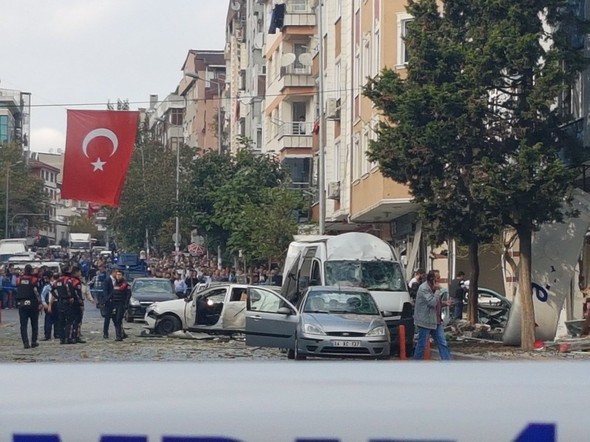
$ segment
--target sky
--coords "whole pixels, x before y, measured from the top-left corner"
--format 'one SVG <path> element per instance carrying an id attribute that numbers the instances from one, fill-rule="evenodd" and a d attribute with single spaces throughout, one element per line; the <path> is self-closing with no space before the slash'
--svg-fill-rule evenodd
<path id="1" fill-rule="evenodd" d="M 157 94 L 161 100 L 174 91 L 182 77 L 181 69 L 189 49 L 222 50 L 225 44 L 225 24 L 230 0 L 0 0 L 1 21 L 0 28 L 0 88 L 31 92 L 31 150 L 41 152 L 54 152 L 65 147 L 66 123 L 66 109 L 106 109 L 106 102 L 129 99 L 131 110 L 149 106 L 149 94 Z"/>

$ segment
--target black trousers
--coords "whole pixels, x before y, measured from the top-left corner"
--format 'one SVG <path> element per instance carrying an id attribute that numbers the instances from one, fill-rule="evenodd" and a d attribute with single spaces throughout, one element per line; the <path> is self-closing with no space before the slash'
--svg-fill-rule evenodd
<path id="1" fill-rule="evenodd" d="M 71 304 L 67 301 L 62 301 L 58 303 L 58 327 L 60 339 L 61 342 L 65 342 L 72 339 L 72 327 L 74 316 Z"/>
<path id="2" fill-rule="evenodd" d="M 30 320 L 32 331 L 31 337 L 32 339 L 31 343 L 36 343 L 38 340 L 38 333 L 39 325 L 38 320 L 39 316 L 39 312 L 36 305 L 27 306 L 19 307 L 20 330 L 22 341 L 25 346 L 29 346 L 30 344 L 28 337 L 28 324 Z"/>
<path id="3" fill-rule="evenodd" d="M 72 306 L 72 339 L 77 339 L 80 335 L 81 325 L 83 317 L 83 305 L 78 302 L 80 301 L 75 300 Z"/>
<path id="4" fill-rule="evenodd" d="M 112 321 L 115 326 L 114 314 L 113 312 L 114 308 L 113 303 L 109 301 L 109 302 L 105 303 L 103 307 L 101 307 L 101 313 L 104 318 L 103 325 L 103 336 L 108 336 L 110 323 Z"/>
<path id="5" fill-rule="evenodd" d="M 115 328 L 117 338 L 123 338 L 123 329 L 122 324 L 124 316 L 125 308 L 125 302 L 114 302 L 112 312 L 113 310 L 113 320 Z"/>

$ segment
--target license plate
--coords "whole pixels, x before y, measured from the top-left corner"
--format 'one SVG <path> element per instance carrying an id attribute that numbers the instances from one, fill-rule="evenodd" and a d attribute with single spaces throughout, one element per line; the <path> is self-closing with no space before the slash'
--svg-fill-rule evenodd
<path id="1" fill-rule="evenodd" d="M 332 341 L 333 345 L 336 347 L 359 347 L 360 345 L 360 341 L 347 341 L 341 340 L 343 341 L 338 340 L 340 341 Z"/>

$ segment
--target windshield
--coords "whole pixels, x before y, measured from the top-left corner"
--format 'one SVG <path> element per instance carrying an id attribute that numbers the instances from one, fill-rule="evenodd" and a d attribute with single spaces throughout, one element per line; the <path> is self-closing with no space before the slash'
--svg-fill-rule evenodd
<path id="1" fill-rule="evenodd" d="M 403 279 L 401 267 L 398 263 L 387 261 L 328 261 L 325 263 L 326 275 L 326 285 L 335 286 L 347 286 L 362 287 L 372 291 L 401 291 L 405 290 L 405 284 Z"/>
<path id="2" fill-rule="evenodd" d="M 169 280 L 165 279 L 160 280 L 155 280 L 145 281 L 139 280 L 134 282 L 132 289 L 134 295 L 147 293 L 154 294 L 169 294 L 172 296 L 174 293 L 172 286 Z"/>
<path id="3" fill-rule="evenodd" d="M 320 292 L 313 291 L 308 296 L 304 305 L 303 312 L 310 313 L 352 313 L 364 315 L 378 315 L 379 311 L 370 293 L 359 291 L 324 291 Z"/>
<path id="4" fill-rule="evenodd" d="M 88 249 L 90 248 L 90 244 L 87 242 L 76 242 L 72 241 L 70 244 L 70 248 L 77 249 Z"/>

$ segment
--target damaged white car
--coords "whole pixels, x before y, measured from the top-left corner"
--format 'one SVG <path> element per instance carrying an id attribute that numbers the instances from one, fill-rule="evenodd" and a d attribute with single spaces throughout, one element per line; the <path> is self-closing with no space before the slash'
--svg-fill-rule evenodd
<path id="1" fill-rule="evenodd" d="M 245 333 L 246 303 L 249 296 L 251 300 L 264 299 L 279 298 L 276 292 L 280 287 L 246 285 L 246 284 L 223 283 L 214 285 L 202 291 L 194 290 L 187 298 L 154 303 L 147 308 L 145 316 L 146 327 L 151 334 L 167 335 L 180 330 L 222 334 Z"/>

